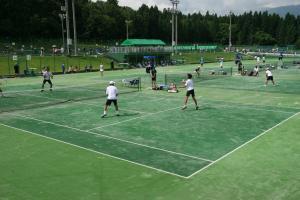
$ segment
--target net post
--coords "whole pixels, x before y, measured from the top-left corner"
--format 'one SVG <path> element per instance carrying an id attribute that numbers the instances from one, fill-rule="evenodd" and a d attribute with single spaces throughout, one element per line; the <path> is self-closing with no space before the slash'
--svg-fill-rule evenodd
<path id="1" fill-rule="evenodd" d="M 233 67 L 231 67 L 231 77 L 233 73 Z"/>
<path id="2" fill-rule="evenodd" d="M 167 74 L 165 72 L 164 81 L 165 85 L 167 85 Z"/>

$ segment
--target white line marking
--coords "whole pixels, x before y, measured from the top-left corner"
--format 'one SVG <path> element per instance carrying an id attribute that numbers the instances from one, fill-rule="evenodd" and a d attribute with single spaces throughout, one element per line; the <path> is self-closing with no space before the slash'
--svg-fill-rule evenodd
<path id="1" fill-rule="evenodd" d="M 283 111 L 277 110 L 266 109 L 260 108 L 250 107 L 242 105 L 234 106 L 235 105 L 230 106 L 232 105 L 222 105 L 220 106 L 215 106 L 213 107 L 218 107 L 223 108 L 228 107 L 232 108 L 231 107 L 242 109 L 246 109 L 257 110 L 261 111 L 274 112 L 282 113 L 286 113 L 291 114 L 296 112 Z M 214 103 L 213 105 L 215 105 Z"/>
<path id="2" fill-rule="evenodd" d="M 258 104 L 255 105 L 251 104 L 243 104 L 238 102 L 230 101 L 220 100 L 216 100 L 206 99 L 207 101 L 218 102 L 229 103 L 233 104 L 237 104 L 237 106 L 243 106 L 241 107 L 245 106 L 244 107 L 252 106 L 256 107 L 257 106 L 264 106 L 266 105 Z M 274 106 L 276 105 L 272 106 L 273 107 L 280 108 L 284 108 L 293 109 L 300 110 L 300 108 L 293 107 L 289 107 L 285 106 L 284 107 L 278 106 Z M 269 110 L 263 109 L 267 111 L 278 112 L 282 112 L 295 113 L 293 112 L 285 111 L 273 110 Z M 242 98 L 235 98 L 240 100 Z M 213 103 L 206 103 L 209 104 L 215 104 Z M 249 109 L 252 109 L 252 107 L 249 107 Z M 235 105 L 231 105 L 234 107 L 235 107 Z M 232 106 L 230 105 L 225 105 L 228 106 Z"/>
<path id="3" fill-rule="evenodd" d="M 101 129 L 107 127 L 112 126 L 123 123 L 130 121 L 132 121 L 138 119 L 139 119 L 153 115 L 158 115 L 156 114 L 163 113 L 169 111 L 178 109 L 182 107 L 181 105 L 180 107 L 172 108 L 165 110 L 154 113 L 150 113 L 142 116 L 133 118 L 126 120 L 110 124 L 98 127 L 93 128 L 86 131 L 89 131 L 97 129 Z"/>
<path id="4" fill-rule="evenodd" d="M 53 100 L 67 101 L 67 99 L 63 99 L 51 97 L 46 97 L 37 95 L 27 94 L 21 94 L 24 96 L 30 96 L 42 98 Z M 69 101 L 72 103 L 82 104 L 83 105 L 97 106 L 99 105 L 88 103 L 87 103 L 80 101 Z M 126 111 L 139 113 L 144 114 L 151 114 L 148 112 L 143 112 L 135 110 L 125 109 L 121 108 L 123 109 L 120 109 L 120 111 L 122 110 Z M 99 98 L 101 98 L 100 96 Z"/>
<path id="5" fill-rule="evenodd" d="M 140 166 L 150 169 L 155 170 L 159 172 L 175 176 L 182 178 L 187 179 L 187 177 L 183 176 L 170 172 L 166 171 L 153 167 L 149 166 L 139 163 L 121 158 L 117 157 L 104 153 L 90 149 L 79 146 L 71 143 L 65 142 L 61 140 L 56 139 L 36 133 L 22 129 L 11 126 L 4 124 L 0 123 L 0 125 L 16 130 L 23 132 L 24 132 L 40 137 L 44 138 L 61 143 L 75 147 L 81 149 L 88 151 L 105 156 L 119 160 L 123 161 Z"/>
<path id="6" fill-rule="evenodd" d="M 198 157 L 185 154 L 171 151 L 160 148 L 150 146 L 126 140 L 117 138 L 110 136 L 105 135 L 89 131 L 83 130 L 65 125 L 63 125 L 55 123 L 42 120 L 31 117 L 25 115 L 15 114 L 10 114 L 18 117 L 25 118 L 44 123 L 62 127 L 74 130 L 81 132 L 89 133 L 90 134 L 100 136 L 114 140 L 120 141 L 122 142 L 131 144 L 148 148 L 153 149 L 160 151 L 165 152 L 172 154 L 183 156 L 188 158 L 200 160 L 208 162 L 212 162 L 214 161 L 203 158 Z"/>
<path id="7" fill-rule="evenodd" d="M 218 159 L 214 161 L 208 165 L 187 177 L 189 179 L 199 173 L 210 167 L 220 161 L 237 151 L 245 146 L 261 137 L 269 132 L 275 128 L 281 125 L 292 118 L 299 114 L 300 112 L 299 112 L 295 114 L 286 119 L 269 129 L 265 131 L 259 135 L 250 140 L 236 148 L 228 153 L 224 155 Z"/>
<path id="8" fill-rule="evenodd" d="M 67 86 L 61 86 L 55 87 L 55 85 L 53 85 L 53 89 L 60 89 L 73 88 L 77 88 L 75 87 L 82 88 L 84 86 L 98 85 L 100 82 L 96 83 L 84 84 L 79 85 Z M 16 93 L 22 93 L 26 92 L 39 91 L 42 89 L 40 88 L 36 88 L 38 89 L 32 89 L 17 91 L 10 91 L 4 92 L 8 94 L 13 93 L 11 94 Z"/>

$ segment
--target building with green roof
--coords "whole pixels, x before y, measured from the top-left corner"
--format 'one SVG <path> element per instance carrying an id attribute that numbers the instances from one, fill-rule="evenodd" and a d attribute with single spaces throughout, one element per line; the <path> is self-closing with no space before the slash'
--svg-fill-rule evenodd
<path id="1" fill-rule="evenodd" d="M 120 63 L 127 63 L 133 66 L 143 66 L 150 61 L 154 61 L 158 65 L 168 63 L 170 62 L 172 51 L 172 47 L 167 47 L 165 42 L 161 40 L 155 39 L 128 39 L 123 41 L 120 46 L 111 47 L 109 53 L 110 57 L 113 58 Z"/>

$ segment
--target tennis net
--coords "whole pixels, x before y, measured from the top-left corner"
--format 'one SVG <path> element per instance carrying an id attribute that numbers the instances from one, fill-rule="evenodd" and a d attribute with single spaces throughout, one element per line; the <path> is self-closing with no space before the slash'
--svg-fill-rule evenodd
<path id="1" fill-rule="evenodd" d="M 108 82 L 98 82 L 94 81 L 96 82 L 77 85 L 61 85 L 53 88 L 52 93 L 45 88 L 45 92 L 43 92 L 39 89 L 34 89 L 39 86 L 32 86 L 33 89 L 14 90 L 9 91 L 4 89 L 4 97 L 0 97 L 0 113 L 7 112 L 17 111 L 22 110 L 35 109 L 43 107 L 47 107 L 59 104 L 83 101 L 106 97 L 106 87 L 108 86 Z M 141 77 L 133 77 L 124 79 L 114 80 L 116 87 L 118 88 L 119 94 L 123 94 L 137 92 L 141 90 Z"/>
<path id="2" fill-rule="evenodd" d="M 195 72 L 192 73 L 194 82 L 198 82 L 215 79 L 221 78 L 228 77 L 232 76 L 232 68 L 202 68 L 199 73 Z M 172 83 L 176 84 L 180 84 L 185 80 L 187 79 L 187 73 L 178 73 L 174 74 L 168 73 L 170 74 L 165 74 L 165 85 L 169 85 Z"/>

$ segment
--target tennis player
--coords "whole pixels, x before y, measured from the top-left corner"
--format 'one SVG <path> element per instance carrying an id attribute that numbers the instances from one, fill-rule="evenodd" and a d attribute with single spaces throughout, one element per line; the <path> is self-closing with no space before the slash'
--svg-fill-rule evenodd
<path id="1" fill-rule="evenodd" d="M 116 86 L 115 87 L 115 82 L 110 80 L 109 85 L 106 89 L 107 100 L 105 106 L 103 115 L 100 117 L 103 118 L 107 116 L 108 107 L 111 105 L 112 102 L 114 104 L 116 112 L 116 115 L 119 116 L 119 112 L 117 100 L 118 94 L 118 90 Z"/>
<path id="2" fill-rule="evenodd" d="M 157 78 L 157 72 L 155 68 L 152 68 L 151 73 L 152 88 L 154 90 L 158 89 L 157 88 L 156 82 Z"/>
<path id="3" fill-rule="evenodd" d="M 192 96 L 194 102 L 196 107 L 196 110 L 200 109 L 199 108 L 197 101 L 195 97 L 195 94 L 193 85 L 192 74 L 187 74 L 187 78 L 188 78 L 185 82 L 186 90 L 187 88 L 186 96 L 184 100 L 184 107 L 183 105 L 182 110 L 185 110 L 187 107 L 187 103 L 190 95 L 191 96 Z"/>
<path id="4" fill-rule="evenodd" d="M 99 69 L 101 76 L 102 78 L 103 76 L 104 70 L 104 66 L 101 64 L 100 63 Z"/>
<path id="5" fill-rule="evenodd" d="M 196 73 L 198 78 L 200 77 L 200 73 L 201 69 L 199 65 L 195 70 Z"/>
<path id="6" fill-rule="evenodd" d="M 50 72 L 49 67 L 46 67 L 46 69 L 42 71 L 43 79 L 42 88 L 41 92 L 44 92 L 44 86 L 46 82 L 48 82 L 50 86 L 50 91 L 52 91 L 52 87 L 53 85 L 51 79 L 53 79 L 53 74 Z"/>
<path id="7" fill-rule="evenodd" d="M 275 87 L 275 83 L 273 79 L 274 79 L 273 76 L 273 75 L 269 68 L 267 68 L 266 73 L 266 79 L 265 86 L 267 86 L 269 81 L 273 81 L 272 82 Z"/>
<path id="8" fill-rule="evenodd" d="M 1 87 L 1 81 L 0 84 L 0 93 L 1 97 L 4 97 L 2 88 Z"/>

